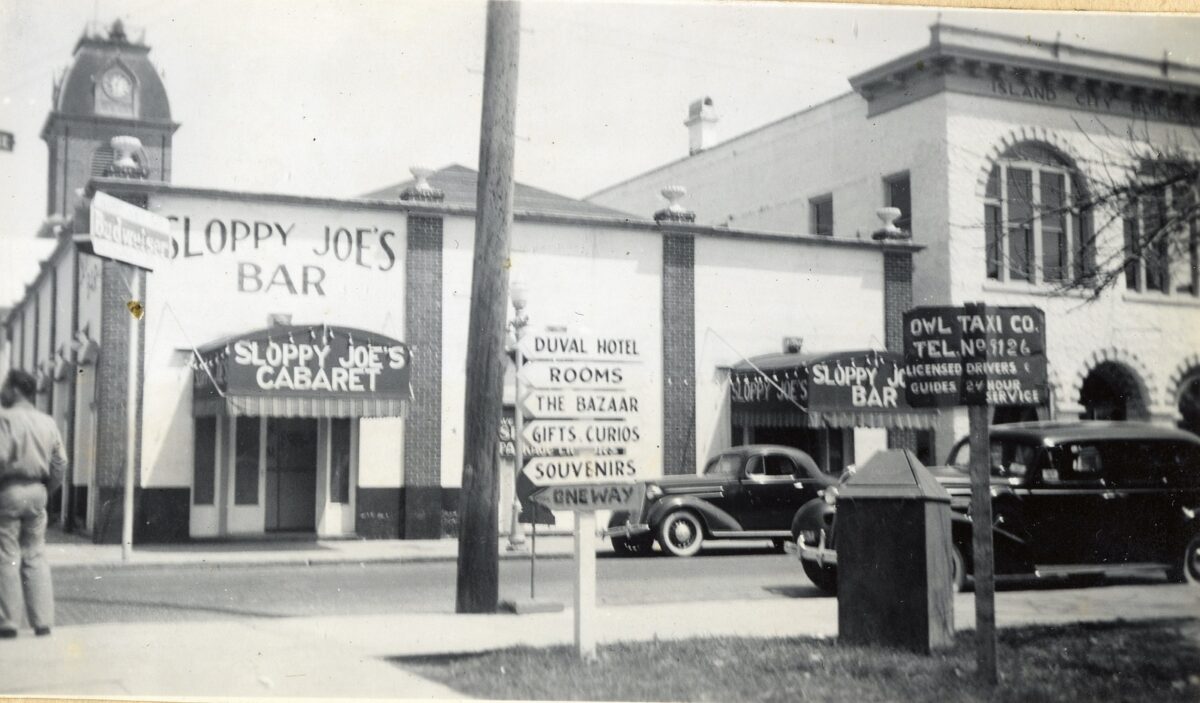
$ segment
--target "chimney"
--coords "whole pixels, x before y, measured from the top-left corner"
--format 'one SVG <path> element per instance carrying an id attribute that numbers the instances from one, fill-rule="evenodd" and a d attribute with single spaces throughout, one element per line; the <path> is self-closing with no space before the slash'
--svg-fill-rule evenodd
<path id="1" fill-rule="evenodd" d="M 439 202 L 444 200 L 445 195 L 442 190 L 434 187 L 430 184 L 428 179 L 434 174 L 433 170 L 421 167 L 414 167 L 409 169 L 414 178 L 414 183 L 404 189 L 399 195 L 401 200 L 406 200 L 430 202 Z"/>
<path id="2" fill-rule="evenodd" d="M 690 104 L 688 118 L 684 124 L 689 128 L 689 155 L 693 155 L 713 146 L 717 140 L 716 129 L 717 115 L 711 98 L 706 96 L 701 100 L 696 100 Z"/>

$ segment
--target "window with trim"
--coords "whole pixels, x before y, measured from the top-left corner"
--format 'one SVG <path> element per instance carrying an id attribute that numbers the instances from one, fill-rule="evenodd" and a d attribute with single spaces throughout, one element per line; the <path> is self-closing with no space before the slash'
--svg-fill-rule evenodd
<path id="1" fill-rule="evenodd" d="M 911 232 L 911 193 L 909 173 L 905 172 L 884 179 L 885 201 L 887 206 L 899 208 L 901 215 L 895 222 L 895 225 L 902 230 Z"/>
<path id="2" fill-rule="evenodd" d="M 984 222 L 987 278 L 995 280 L 1055 284 L 1090 281 L 1096 275 L 1096 254 L 1091 210 L 1087 206 L 1086 187 L 1081 177 L 1066 159 L 1050 148 L 1036 143 L 1023 143 L 1010 148 L 992 168 L 986 186 L 984 209 Z"/>
<path id="3" fill-rule="evenodd" d="M 810 219 L 810 233 L 817 235 L 833 236 L 833 207 L 832 194 L 811 199 L 809 203 Z"/>
<path id="4" fill-rule="evenodd" d="M 1182 175 L 1189 166 L 1164 162 L 1143 164 L 1140 175 L 1151 191 L 1130 203 L 1123 214 L 1125 281 L 1127 290 L 1192 295 L 1200 295 L 1200 223 L 1197 216 L 1197 188 L 1192 182 L 1176 182 L 1176 171 Z M 1154 187 L 1153 183 L 1164 183 L 1163 187 Z"/>

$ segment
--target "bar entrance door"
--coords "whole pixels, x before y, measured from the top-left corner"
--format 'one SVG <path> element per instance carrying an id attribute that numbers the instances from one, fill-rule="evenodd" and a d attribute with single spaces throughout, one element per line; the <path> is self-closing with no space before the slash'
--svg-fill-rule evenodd
<path id="1" fill-rule="evenodd" d="M 294 418 L 269 418 L 267 422 L 265 524 L 266 531 L 315 531 L 316 521 L 317 455 L 318 423 L 316 419 Z"/>

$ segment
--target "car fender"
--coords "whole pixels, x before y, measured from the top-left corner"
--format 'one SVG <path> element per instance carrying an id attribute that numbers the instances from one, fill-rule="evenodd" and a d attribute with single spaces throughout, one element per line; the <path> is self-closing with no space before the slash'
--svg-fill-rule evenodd
<path id="1" fill-rule="evenodd" d="M 687 509 L 698 514 L 704 524 L 706 531 L 743 531 L 742 527 L 736 519 L 728 513 L 701 499 L 685 495 L 664 496 L 648 509 L 645 522 L 650 525 L 653 530 L 657 530 L 662 521 L 671 513 L 683 509 Z"/>
<path id="2" fill-rule="evenodd" d="M 835 511 L 834 507 L 821 498 L 816 498 L 805 503 L 794 515 L 791 526 L 791 533 L 793 537 L 803 530 L 809 530 L 818 531 L 827 528 Z"/>

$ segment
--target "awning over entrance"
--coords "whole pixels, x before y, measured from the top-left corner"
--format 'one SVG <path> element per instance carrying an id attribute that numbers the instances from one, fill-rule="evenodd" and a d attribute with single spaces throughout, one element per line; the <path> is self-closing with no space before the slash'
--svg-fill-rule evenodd
<path id="1" fill-rule="evenodd" d="M 193 359 L 193 414 L 197 416 L 226 415 L 246 415 L 280 417 L 401 417 L 410 395 L 410 353 L 406 344 L 385 336 L 354 328 L 320 325 L 316 326 L 278 326 L 212 342 L 199 349 L 199 360 Z"/>
<path id="2" fill-rule="evenodd" d="M 738 426 L 837 428 L 868 427 L 903 429 L 926 429 L 932 427 L 938 411 L 912 408 L 906 402 L 903 382 L 903 355 L 891 352 L 864 350 L 821 355 L 781 354 L 764 355 L 742 361 L 731 369 L 731 407 L 733 424 Z"/>

